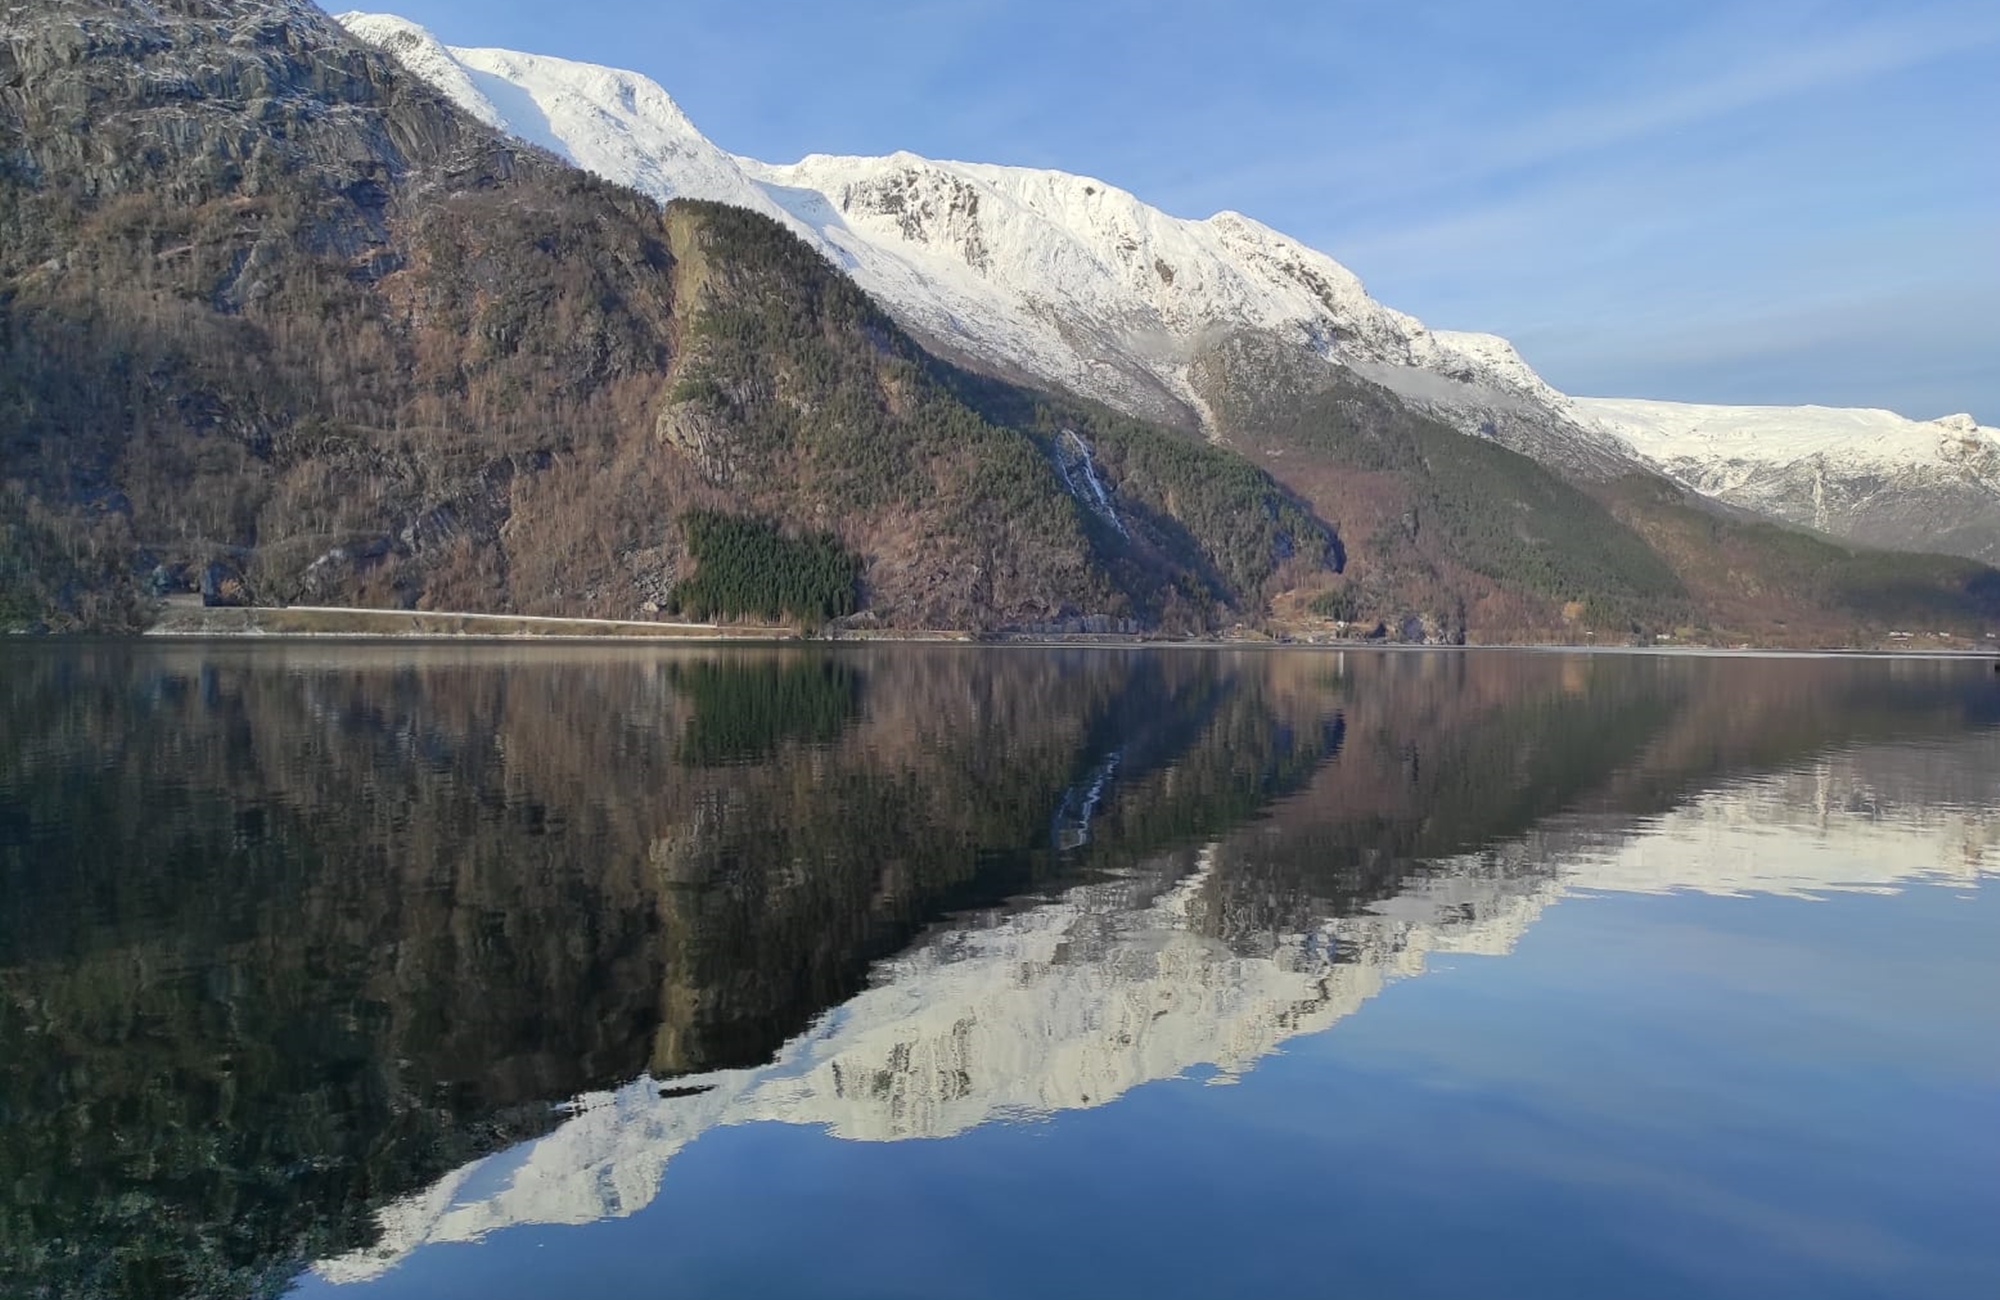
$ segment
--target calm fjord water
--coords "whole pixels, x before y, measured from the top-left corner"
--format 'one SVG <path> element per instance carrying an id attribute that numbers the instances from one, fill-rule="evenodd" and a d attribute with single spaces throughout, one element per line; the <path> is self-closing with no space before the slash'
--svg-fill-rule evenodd
<path id="1" fill-rule="evenodd" d="M 0 651 L 0 1294 L 105 1296 L 1007 1296 L 2000 1296 L 2000 693 L 1989 665 L 1959 662 L 1297 652 L 66 645 Z"/>

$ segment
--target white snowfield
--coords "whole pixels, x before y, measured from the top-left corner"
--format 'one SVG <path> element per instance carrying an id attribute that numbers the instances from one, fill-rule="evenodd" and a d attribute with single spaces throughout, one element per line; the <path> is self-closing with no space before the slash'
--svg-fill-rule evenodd
<path id="1" fill-rule="evenodd" d="M 1796 460 L 1816 456 L 1850 456 L 1857 460 L 1891 464 L 1983 454 L 2000 447 L 2000 429 L 1980 426 L 1966 413 L 1921 422 L 1881 409 L 1855 408 L 1706 405 L 1620 398 L 1573 398 L 1579 411 L 1611 428 L 1648 455 L 1662 460 L 1684 458 L 1721 461 L 1747 459 Z"/>
<path id="2" fill-rule="evenodd" d="M 1928 466 L 1963 467 L 1967 472 L 1993 474 L 1992 461 L 2000 454 L 2000 429 L 1978 425 L 1968 413 L 1927 421 L 1914 420 L 1884 409 L 1710 405 L 1616 398 L 1573 398 L 1575 409 L 1617 435 L 1646 457 L 1664 465 L 1684 463 L 1720 469 L 1792 464 L 1812 460 L 1888 469 Z"/>
<path id="3" fill-rule="evenodd" d="M 1231 1083 L 1294 1038 L 1323 1031 L 1360 1010 L 1391 982 L 1422 975 L 1432 953 L 1506 955 L 1550 906 L 1566 898 L 1604 892 L 1766 893 L 1813 899 L 1838 891 L 1889 891 L 1919 885 L 1976 889 L 2000 870 L 2000 821 L 1978 813 L 1976 800 L 1945 810 L 1898 799 L 1897 778 L 1915 768 L 1931 781 L 1992 770 L 2000 743 L 1989 737 L 1943 749 L 1897 748 L 1851 751 L 1772 777 L 1739 781 L 1635 826 L 1563 818 L 1524 838 L 1413 876 L 1406 891 L 1359 915 L 1300 921 L 1304 928 L 1233 947 L 1214 937 L 1207 886 L 1237 854 L 1258 852 L 1258 835 L 1159 860 L 1127 878 L 1083 885 L 1043 905 L 966 920 L 878 967 L 871 988 L 826 1014 L 765 1067 L 674 1080 L 672 1097 L 652 1078 L 578 1101 L 576 1114 L 550 1135 L 471 1164 L 385 1210 L 376 1246 L 317 1264 L 320 1276 L 339 1283 L 375 1278 L 427 1243 L 472 1241 L 509 1226 L 572 1225 L 633 1214 L 654 1200 L 673 1156 L 713 1128 L 766 1121 L 816 1127 L 841 1140 L 875 1142 L 951 1136 L 987 1123 L 1105 1105 L 1144 1083 L 1196 1074 Z"/>
<path id="4" fill-rule="evenodd" d="M 1356 275 L 1330 257 L 1234 211 L 1195 221 L 1174 217 L 1101 180 L 1051 171 L 920 158 L 811 156 L 784 166 L 733 156 L 706 139 L 661 86 L 639 74 L 506 50 L 446 47 L 424 28 L 396 16 L 350 13 L 338 18 L 355 36 L 385 49 L 480 120 L 657 199 L 706 198 L 753 209 L 782 221 L 842 269 L 933 349 L 1009 375 L 1091 397 L 1141 417 L 1215 430 L 1191 367 L 1201 351 L 1228 331 L 1261 331 L 1384 385 L 1470 434 L 1491 437 L 1553 464 L 1608 476 L 1647 462 L 1692 488 L 1788 520 L 1888 545 L 1922 545 L 1925 519 L 1944 511 L 1964 521 L 1952 549 L 2000 561 L 2000 461 L 1993 432 L 1960 415 L 1930 424 L 1879 411 L 1691 406 L 1664 402 L 1569 398 L 1546 383 L 1502 337 L 1438 330 L 1372 299 Z"/>

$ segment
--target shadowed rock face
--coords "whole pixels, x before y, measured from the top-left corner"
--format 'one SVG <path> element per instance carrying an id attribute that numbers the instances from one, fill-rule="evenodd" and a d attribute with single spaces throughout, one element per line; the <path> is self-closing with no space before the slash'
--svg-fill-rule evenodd
<path id="1" fill-rule="evenodd" d="M 0 185 L 10 218 L 0 236 L 0 370 L 11 415 L 0 441 L 0 522 L 11 544 L 0 595 L 87 625 L 132 622 L 141 574 L 184 587 L 209 572 L 254 596 L 407 604 L 453 585 L 445 572 L 471 565 L 485 607 L 509 603 L 490 542 L 514 511 L 517 476 L 549 468 L 552 451 L 596 427 L 620 377 L 656 386 L 667 356 L 665 286 L 646 287 L 668 262 L 653 205 L 579 177 L 545 156 L 504 144 L 306 4 L 135 5 L 54 0 L 9 11 L 0 84 Z M 561 421 L 514 358 L 523 340 L 511 294 L 545 295 L 564 246 L 565 204 L 625 269 L 570 267 L 563 286 L 621 304 L 551 321 L 572 397 Z M 505 411 L 486 403 L 502 386 L 515 392 Z"/>
<path id="2" fill-rule="evenodd" d="M 313 5 L 285 3 L 193 3 L 141 6 L 80 0 L 51 0 L 9 15 L 0 49 L 0 99 L 13 178 L 96 209 L 130 195 L 194 207 L 222 198 L 315 198 L 322 209 L 307 246 L 351 257 L 387 241 L 386 222 L 393 190 L 419 169 L 474 168 L 496 181 L 515 170 L 511 150 L 372 52 L 352 42 Z M 55 205 L 28 201 L 27 215 L 54 214 Z M 24 233 L 49 239 L 62 232 L 30 225 Z"/>
<path id="3" fill-rule="evenodd" d="M 1333 1020 L 1437 942 L 1486 944 L 1534 916 L 1569 845 L 1600 848 L 1731 773 L 1790 767 L 1830 747 L 1947 734 L 1997 721 L 1990 680 L 1961 666 L 1455 657 L 881 651 L 864 654 L 143 647 L 8 653 L 0 701 L 10 745 L 0 759 L 0 1104 L 10 1116 L 0 1156 L 8 1288 L 130 1295 L 273 1293 L 304 1261 L 371 1249 L 378 1207 L 558 1121 L 551 1104 L 639 1079 L 685 1079 L 689 1117 L 790 1108 L 862 1136 L 955 1130 L 1007 1106 L 1097 1104 L 1135 1082 L 1203 1062 L 1246 1069 L 1278 1039 Z M 1055 1016 L 1073 1016 L 1079 1076 L 997 1066 Z M 1131 1011 L 1132 1042 L 1093 1037 L 1092 1000 Z M 1893 767 L 1822 783 L 1894 799 Z M 802 1086 L 757 1074 L 773 1057 L 812 1066 Z M 946 1011 L 970 1004 L 979 1030 L 957 1047 Z M 936 1012 L 899 1028 L 909 998 Z"/>

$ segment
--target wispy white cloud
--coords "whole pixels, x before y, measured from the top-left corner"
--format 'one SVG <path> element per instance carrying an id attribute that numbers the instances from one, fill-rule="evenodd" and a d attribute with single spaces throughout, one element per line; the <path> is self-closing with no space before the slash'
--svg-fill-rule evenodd
<path id="1" fill-rule="evenodd" d="M 1520 101 L 1530 98 L 1505 82 L 1475 90 L 1446 88 L 1393 114 L 1339 114 L 1312 166 L 1302 167 L 1297 156 L 1250 153 L 1239 165 L 1201 177 L 1199 189 L 1219 194 L 1268 194 L 1275 202 L 1304 199 L 1309 191 L 1339 210 L 1363 215 L 1418 197 L 1448 202 L 1508 174 L 1549 170 L 1561 184 L 1562 173 L 1693 127 L 1716 124 L 1755 110 L 1883 77 L 2000 44 L 2000 9 L 1984 6 L 1901 10 L 1824 31 L 1803 33 L 1733 15 L 1696 27 L 1660 50 L 1615 51 L 1595 79 L 1613 85 L 1602 93 L 1572 92 L 1550 107 L 1528 110 Z"/>
<path id="2" fill-rule="evenodd" d="M 1379 294 L 1442 325 L 1507 333 L 1557 385 L 1694 399 L 1863 402 L 1930 414 L 1970 407 L 1989 423 L 2000 422 L 2000 247 L 2000 179 L 1979 121 L 2000 120 L 2000 95 L 1951 82 L 2000 41 L 2000 10 L 1883 15 L 1774 45 L 1774 34 L 1709 26 L 1630 68 L 1631 90 L 1608 97 L 1578 99 L 1523 117 L 1496 116 L 1442 149 L 1434 139 L 1376 141 L 1331 165 L 1341 177 L 1375 176 L 1325 203 L 1319 229 L 1302 231 L 1355 267 Z M 1945 88 L 1926 96 L 1926 75 Z"/>
<path id="3" fill-rule="evenodd" d="M 1992 9 L 1971 21 L 1962 13 L 1915 13 L 1862 23 L 1817 39 L 1771 45 L 1732 60 L 1732 32 L 1708 30 L 1692 41 L 1676 63 L 1728 61 L 1730 66 L 1683 84 L 1656 85 L 1623 100 L 1570 105 L 1540 118 L 1494 132 L 1479 153 L 1479 168 L 1490 172 L 1615 147 L 1776 102 L 1915 67 L 2000 41 L 2000 9 Z"/>

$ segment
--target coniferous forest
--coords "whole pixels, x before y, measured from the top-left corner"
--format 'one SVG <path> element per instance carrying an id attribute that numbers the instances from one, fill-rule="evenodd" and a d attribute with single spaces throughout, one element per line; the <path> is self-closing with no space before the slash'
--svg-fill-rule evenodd
<path id="1" fill-rule="evenodd" d="M 829 533 L 789 539 L 768 523 L 712 512 L 695 512 L 683 518 L 689 552 L 696 566 L 695 575 L 673 588 L 672 610 L 698 620 L 751 617 L 772 621 L 788 619 L 812 625 L 850 614 L 856 609 L 859 562 Z"/>

